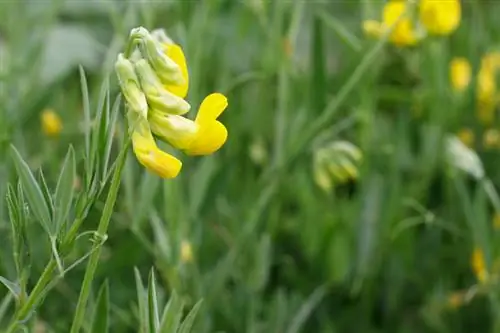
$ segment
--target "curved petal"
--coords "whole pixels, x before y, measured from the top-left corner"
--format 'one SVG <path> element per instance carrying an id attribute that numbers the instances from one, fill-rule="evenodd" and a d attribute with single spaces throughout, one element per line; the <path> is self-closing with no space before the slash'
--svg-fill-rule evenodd
<path id="1" fill-rule="evenodd" d="M 175 44 L 164 44 L 164 51 L 166 55 L 178 65 L 181 71 L 184 80 L 183 84 L 173 85 L 174 84 L 166 85 L 165 84 L 165 88 L 175 95 L 184 99 L 187 94 L 189 86 L 189 75 L 186 60 L 182 49 L 179 45 Z"/>
<path id="2" fill-rule="evenodd" d="M 133 150 L 140 164 L 150 171 L 159 176 L 166 179 L 175 178 L 179 173 L 182 167 L 182 162 L 173 156 L 159 149 L 153 139 L 142 136 L 139 132 L 134 132 L 132 135 Z"/>
<path id="3" fill-rule="evenodd" d="M 213 121 L 219 117 L 228 105 L 227 99 L 223 94 L 219 93 L 213 93 L 204 98 L 200 106 L 198 113 L 195 121 L 200 124 L 205 124 Z"/>
<path id="4" fill-rule="evenodd" d="M 226 128 L 223 124 L 218 121 L 214 121 L 210 123 L 201 127 L 196 137 L 185 151 L 186 154 L 191 155 L 208 155 L 213 153 L 219 149 L 227 140 L 228 132 Z"/>

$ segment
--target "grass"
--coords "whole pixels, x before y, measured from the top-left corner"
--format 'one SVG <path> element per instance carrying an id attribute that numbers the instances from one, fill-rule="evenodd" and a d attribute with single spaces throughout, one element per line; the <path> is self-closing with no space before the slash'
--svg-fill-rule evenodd
<path id="1" fill-rule="evenodd" d="M 409 332 L 496 332 L 500 330 L 498 279 L 498 217 L 500 213 L 498 159 L 500 139 L 485 141 L 486 136 L 499 130 L 497 111 L 490 123 L 481 122 L 476 112 L 476 85 L 458 94 L 449 83 L 449 62 L 456 57 L 466 57 L 472 65 L 474 82 L 484 55 L 499 48 L 497 18 L 500 6 L 490 1 L 464 1 L 460 27 L 448 37 L 428 37 L 414 47 L 397 47 L 388 42 L 389 32 L 375 41 L 363 35 L 362 20 L 379 19 L 382 1 L 174 1 L 166 2 L 49 0 L 44 7 L 15 1 L 0 2 L 0 236 L 0 331 L 57 332 Z M 131 27 L 162 28 L 184 48 L 192 81 L 187 99 L 195 110 L 206 95 L 218 91 L 228 96 L 229 106 L 220 119 L 229 130 L 229 139 L 220 151 L 210 157 L 181 157 L 184 164 L 179 177 L 165 181 L 141 168 L 129 147 L 122 101 L 113 68 L 117 53 L 124 50 Z M 359 162 L 331 152 L 332 187 L 326 191 L 314 181 L 318 171 L 313 162 L 333 142 L 349 142 L 363 154 Z M 48 107 L 60 115 L 64 130 L 53 138 L 42 133 L 39 115 Z M 451 161 L 446 138 L 467 127 L 475 135 L 470 150 L 460 145 Z M 474 251 L 483 255 L 484 261 L 470 262 Z M 479 162 L 471 162 L 470 155 L 477 154 Z"/>

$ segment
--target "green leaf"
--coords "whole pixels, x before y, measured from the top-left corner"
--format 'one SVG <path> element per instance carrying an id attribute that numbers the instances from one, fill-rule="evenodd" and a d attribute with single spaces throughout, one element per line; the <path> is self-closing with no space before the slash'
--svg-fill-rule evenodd
<path id="1" fill-rule="evenodd" d="M 11 145 L 12 158 L 21 183 L 24 189 L 28 203 L 34 215 L 48 234 L 51 234 L 51 220 L 50 211 L 41 189 L 37 183 L 29 167 L 14 146 Z"/>
<path id="2" fill-rule="evenodd" d="M 52 196 L 47 185 L 42 169 L 38 169 L 38 181 L 41 187 L 42 192 L 45 200 L 47 203 L 49 210 L 50 216 L 53 217 L 54 213 L 54 206 Z M 51 225 L 52 227 L 52 222 Z"/>
<path id="3" fill-rule="evenodd" d="M 182 316 L 183 304 L 180 298 L 175 291 L 173 291 L 169 300 L 165 308 L 162 316 L 160 332 L 165 333 L 177 333 Z"/>
<path id="4" fill-rule="evenodd" d="M 149 332 L 148 317 L 148 309 L 146 305 L 147 296 L 143 285 L 139 270 L 134 266 L 134 271 L 136 283 L 137 294 L 140 325 L 140 333 L 145 333 Z"/>
<path id="5" fill-rule="evenodd" d="M 93 316 L 92 324 L 92 328 L 91 333 L 105 333 L 109 331 L 109 307 L 110 309 L 109 302 L 109 287 L 107 279 L 102 285 L 98 293 L 97 301 Z"/>
<path id="6" fill-rule="evenodd" d="M 156 284 L 155 280 L 154 269 L 151 269 L 149 276 L 148 283 L 148 303 L 149 323 L 150 333 L 154 333 L 158 332 L 159 324 L 159 315 L 158 302 L 156 290 Z"/>
<path id="7" fill-rule="evenodd" d="M 193 307 L 184 320 L 178 332 L 179 333 L 190 333 L 194 324 L 194 322 L 201 306 L 203 301 L 199 300 Z"/>
<path id="8" fill-rule="evenodd" d="M 75 154 L 72 146 L 70 146 L 66 155 L 59 177 L 56 188 L 54 202 L 55 200 L 54 226 L 55 225 L 54 229 L 57 234 L 66 219 L 72 206 L 74 193 L 74 181 L 76 177 Z"/>
<path id="9" fill-rule="evenodd" d="M 21 290 L 20 286 L 16 283 L 9 280 L 2 276 L 0 276 L 0 283 L 1 283 L 17 298 L 19 298 L 21 291 Z"/>
<path id="10" fill-rule="evenodd" d="M 120 106 L 121 102 L 121 94 L 116 99 L 111 110 L 110 121 L 107 129 L 106 136 L 106 143 L 104 151 L 103 159 L 103 171 L 104 175 L 108 175 L 109 173 L 108 169 L 111 152 L 112 145 L 114 141 L 114 135 Z"/>
<path id="11" fill-rule="evenodd" d="M 80 81 L 84 119 L 83 128 L 84 126 L 85 140 L 85 163 L 86 179 L 90 180 L 91 176 L 91 172 L 90 163 L 91 163 L 90 156 L 90 144 L 92 129 L 91 117 L 90 102 L 89 94 L 88 85 L 86 77 L 85 72 L 81 64 L 79 67 Z"/>

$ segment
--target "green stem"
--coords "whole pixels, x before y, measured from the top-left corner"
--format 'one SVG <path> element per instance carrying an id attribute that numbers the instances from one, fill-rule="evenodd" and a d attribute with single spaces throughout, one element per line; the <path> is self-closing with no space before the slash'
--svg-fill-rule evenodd
<path id="1" fill-rule="evenodd" d="M 75 333 L 79 332 L 83 322 L 87 303 L 90 292 L 91 286 L 99 260 L 102 242 L 96 241 L 93 246 L 92 253 L 89 259 L 87 266 L 78 301 L 73 323 L 70 332 Z M 113 210 L 116 201 L 117 195 L 121 180 L 121 176 L 128 149 L 129 141 L 126 142 L 118 158 L 117 168 L 114 173 L 102 215 L 97 230 L 97 236 L 101 238 L 106 238 L 109 224 Z"/>

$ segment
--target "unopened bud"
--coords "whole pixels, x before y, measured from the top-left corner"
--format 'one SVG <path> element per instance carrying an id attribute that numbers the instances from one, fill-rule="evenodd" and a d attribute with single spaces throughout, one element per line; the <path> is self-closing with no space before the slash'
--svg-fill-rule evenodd
<path id="1" fill-rule="evenodd" d="M 125 58 L 123 54 L 119 54 L 115 64 L 115 68 L 120 86 L 123 94 L 129 106 L 134 112 L 138 112 L 145 118 L 147 118 L 148 106 L 146 98 L 140 87 L 139 81 L 135 71 L 134 66 L 131 61 Z"/>
<path id="2" fill-rule="evenodd" d="M 149 120 L 152 132 L 156 135 L 178 149 L 187 149 L 196 136 L 199 128 L 195 122 L 182 116 L 174 115 L 168 115 L 157 112 L 153 109 L 152 109 L 149 116 Z"/>
<path id="3" fill-rule="evenodd" d="M 142 59 L 135 63 L 135 68 L 140 82 L 147 99 L 151 107 L 157 110 L 168 114 L 181 115 L 187 113 L 190 109 L 190 104 L 183 99 L 173 94 L 166 90 L 160 81 L 154 70 L 146 60 Z"/>
<path id="4" fill-rule="evenodd" d="M 138 27 L 131 31 L 131 38 L 137 39 L 140 41 L 139 46 L 143 55 L 149 62 L 154 69 L 159 78 L 163 84 L 182 84 L 184 81 L 180 67 L 171 59 L 164 54 L 162 44 L 151 35 L 148 30 L 142 27 Z"/>

